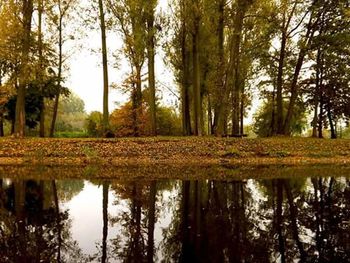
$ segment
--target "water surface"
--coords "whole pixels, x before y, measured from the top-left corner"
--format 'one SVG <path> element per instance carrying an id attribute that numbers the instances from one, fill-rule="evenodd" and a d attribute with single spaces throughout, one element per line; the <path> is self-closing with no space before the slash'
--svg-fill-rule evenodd
<path id="1" fill-rule="evenodd" d="M 300 173 L 300 177 L 261 179 L 237 179 L 211 180 L 207 178 L 201 180 L 157 179 L 105 180 L 99 179 L 85 180 L 69 179 L 51 180 L 5 177 L 0 180 L 0 262 L 178 262 L 350 262 L 350 177 L 309 177 Z"/>

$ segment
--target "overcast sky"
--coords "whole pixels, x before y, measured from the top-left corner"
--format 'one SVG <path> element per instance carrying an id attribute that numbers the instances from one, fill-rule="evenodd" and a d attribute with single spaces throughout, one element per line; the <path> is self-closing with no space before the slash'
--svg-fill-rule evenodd
<path id="1" fill-rule="evenodd" d="M 103 93 L 103 85 L 102 58 L 100 52 L 93 52 L 93 50 L 98 51 L 101 47 L 101 43 L 100 30 L 88 32 L 82 39 L 83 47 L 75 52 L 73 56 L 66 62 L 69 64 L 70 69 L 67 75 L 67 86 L 75 93 L 84 100 L 86 112 L 97 111 L 102 111 Z M 171 69 L 164 64 L 162 50 L 158 48 L 156 56 L 156 65 L 157 97 L 161 98 L 161 103 L 168 105 L 179 106 L 178 93 L 178 88 L 173 75 Z M 114 67 L 115 60 L 113 56 L 109 56 L 109 82 L 110 86 L 112 83 L 121 84 L 126 77 L 130 70 L 130 66 L 125 58 L 121 57 L 118 68 Z M 126 102 L 131 94 L 124 94 L 119 90 L 110 88 L 109 105 L 109 111 L 111 112 L 119 106 Z M 107 32 L 107 44 L 110 55 L 122 49 L 123 43 L 121 36 L 116 33 L 111 32 Z M 257 109 L 260 104 L 257 94 L 254 94 L 254 98 L 252 106 L 247 118 L 244 120 L 248 123 L 252 122 L 253 114 Z M 159 0 L 158 11 L 167 12 L 168 0 Z"/>
<path id="2" fill-rule="evenodd" d="M 101 45 L 100 31 L 91 31 L 81 40 L 83 47 L 74 54 L 67 62 L 70 68 L 66 83 L 69 88 L 85 101 L 85 108 L 87 112 L 96 111 L 102 111 L 103 93 L 103 75 L 101 63 L 102 58 L 100 54 L 92 51 L 100 49 Z M 161 50 L 158 50 L 156 57 L 156 80 L 169 87 L 165 88 L 160 85 L 157 86 L 157 95 L 162 99 L 162 103 L 175 105 L 176 101 L 176 96 L 172 95 L 167 88 L 170 88 L 173 92 L 177 92 L 177 88 L 174 82 L 173 75 L 170 69 L 166 67 L 160 55 Z M 125 59 L 121 57 L 120 65 L 118 69 L 112 65 L 115 61 L 113 57 L 109 56 L 110 63 L 109 70 L 109 84 L 113 83 L 120 84 L 127 77 L 127 73 L 130 71 L 130 67 Z M 110 89 L 109 106 L 111 112 L 119 105 L 125 102 L 128 98 L 129 94 L 124 94 L 115 89 Z M 121 37 L 112 32 L 107 32 L 107 45 L 110 53 L 114 53 L 122 48 L 123 44 Z M 160 0 L 159 9 L 165 11 L 167 7 L 167 0 Z"/>

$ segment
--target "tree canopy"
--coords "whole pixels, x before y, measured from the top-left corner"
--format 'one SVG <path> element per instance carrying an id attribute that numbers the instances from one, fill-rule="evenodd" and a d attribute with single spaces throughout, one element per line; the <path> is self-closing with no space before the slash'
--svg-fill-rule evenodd
<path id="1" fill-rule="evenodd" d="M 176 111 L 181 115 L 182 135 L 246 136 L 246 130 L 248 113 L 260 107 L 254 127 L 265 127 L 259 135 L 270 136 L 281 135 L 290 136 L 295 134 L 296 116 L 305 116 L 312 128 L 312 136 L 323 137 L 323 130 L 330 128 L 331 138 L 336 138 L 341 128 L 348 124 L 350 116 L 350 98 L 349 94 L 350 74 L 350 21 L 349 2 L 345 0 L 306 1 L 290 0 L 277 1 L 273 0 L 233 0 L 183 0 L 167 1 L 168 6 L 164 9 L 164 1 L 125 0 L 121 1 L 107 0 L 92 1 L 70 0 L 27 0 L 23 1 L 0 1 L 0 135 L 3 135 L 4 118 L 13 120 L 13 132 L 17 137 L 25 136 L 25 127 L 29 120 L 33 121 L 30 128 L 39 124 L 41 136 L 53 136 L 57 126 L 60 96 L 68 91 L 64 88 L 68 73 L 67 58 L 70 52 L 66 47 L 66 42 L 81 38 L 82 34 L 92 29 L 101 35 L 101 52 L 104 84 L 95 89 L 103 89 L 102 136 L 114 132 L 109 121 L 127 124 L 128 132 L 122 133 L 131 136 L 157 135 L 164 127 L 164 119 L 174 117 L 160 101 L 163 86 L 160 82 L 162 77 L 156 61 L 161 58 L 171 70 L 176 87 L 171 87 L 180 102 Z M 123 59 L 124 78 L 116 85 L 109 83 L 108 61 L 113 60 L 110 49 L 116 45 L 107 39 L 110 34 L 117 37 L 124 43 L 117 55 Z M 117 86 L 129 94 L 129 102 L 110 114 L 108 94 L 111 86 Z M 75 30 L 79 25 L 78 17 L 85 21 L 99 21 L 99 30 L 91 23 L 81 30 Z M 49 132 L 45 134 L 45 123 L 50 126 Z M 50 124 L 44 117 L 50 117 Z M 31 108 L 27 105 L 31 99 Z"/>

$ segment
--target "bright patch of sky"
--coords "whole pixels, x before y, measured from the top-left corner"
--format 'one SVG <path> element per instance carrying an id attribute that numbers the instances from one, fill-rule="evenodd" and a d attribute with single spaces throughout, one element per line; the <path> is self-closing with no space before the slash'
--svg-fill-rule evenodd
<path id="1" fill-rule="evenodd" d="M 100 50 L 101 44 L 100 30 L 94 30 L 87 33 L 81 40 L 83 47 L 75 52 L 68 62 L 70 69 L 66 84 L 71 90 L 84 100 L 85 104 L 85 108 L 87 112 L 96 111 L 102 111 L 103 85 L 102 59 L 100 53 L 95 51 Z M 162 57 L 162 51 L 158 49 L 156 57 L 156 79 L 158 83 L 157 88 L 157 95 L 163 104 L 172 105 L 177 105 L 177 87 L 174 81 L 173 73 L 165 64 Z M 109 51 L 109 83 L 112 84 L 120 85 L 127 76 L 130 71 L 130 67 L 126 59 L 121 55 L 118 62 L 119 66 L 115 68 L 116 60 L 113 55 L 118 51 L 122 50 L 123 44 L 122 37 L 115 32 L 107 32 L 107 44 Z M 114 88 L 110 88 L 109 104 L 110 112 L 128 100 L 129 94 Z M 160 0 L 158 10 L 166 11 L 168 4 L 168 0 Z M 145 67 L 144 73 L 148 72 Z"/>
<path id="2" fill-rule="evenodd" d="M 97 111 L 102 111 L 103 95 L 103 83 L 102 58 L 100 53 L 101 47 L 101 38 L 98 28 L 89 32 L 85 32 L 85 36 L 80 41 L 84 46 L 76 51 L 67 62 L 70 68 L 67 78 L 66 85 L 75 93 L 84 100 L 86 112 Z M 129 98 L 130 93 L 124 93 L 119 89 L 112 88 L 112 86 L 120 86 L 127 77 L 130 72 L 130 66 L 123 54 L 118 56 L 117 60 L 114 55 L 121 51 L 123 47 L 123 41 L 121 35 L 115 32 L 109 31 L 107 34 L 107 45 L 109 53 L 109 85 L 110 83 L 109 108 L 110 112 L 124 104 Z M 174 75 L 170 68 L 164 62 L 164 52 L 158 46 L 155 60 L 155 64 L 157 87 L 157 96 L 160 100 L 162 104 L 174 106 L 179 110 L 180 103 L 179 99 L 178 86 L 174 79 Z M 254 92 L 252 107 L 244 121 L 248 124 L 252 123 L 253 115 L 261 104 L 256 89 Z M 164 13 L 169 12 L 169 7 L 168 0 L 159 0 L 157 12 Z M 145 65 L 143 73 L 147 73 L 147 68 Z M 148 85 L 145 81 L 144 85 Z"/>

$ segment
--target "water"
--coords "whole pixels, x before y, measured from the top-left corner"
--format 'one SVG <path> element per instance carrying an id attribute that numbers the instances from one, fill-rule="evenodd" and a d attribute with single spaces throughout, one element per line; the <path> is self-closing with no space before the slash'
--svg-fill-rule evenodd
<path id="1" fill-rule="evenodd" d="M 222 180 L 205 178 L 189 181 L 177 179 L 161 179 L 147 180 L 143 178 L 132 178 L 128 180 L 96 179 L 87 180 L 69 179 L 29 179 L 24 176 L 2 176 L 0 182 L 0 262 L 153 262 L 227 262 L 350 262 L 350 179 L 344 176 L 336 177 L 308 177 L 300 173 L 300 177 L 294 177 L 255 179 L 243 178 L 234 180 L 227 178 Z"/>

